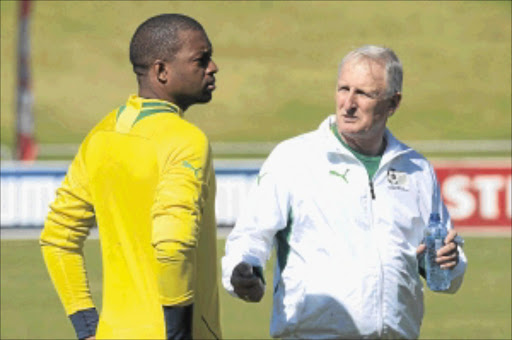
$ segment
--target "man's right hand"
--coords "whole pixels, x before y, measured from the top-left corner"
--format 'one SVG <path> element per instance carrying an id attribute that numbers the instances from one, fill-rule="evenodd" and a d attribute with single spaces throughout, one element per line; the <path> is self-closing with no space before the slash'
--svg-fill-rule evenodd
<path id="1" fill-rule="evenodd" d="M 242 299 L 248 302 L 259 302 L 262 298 L 264 294 L 264 285 L 260 277 L 255 274 L 251 265 L 245 262 L 241 262 L 234 268 L 232 274 L 231 279 L 231 283 L 234 288 L 234 292 Z"/>

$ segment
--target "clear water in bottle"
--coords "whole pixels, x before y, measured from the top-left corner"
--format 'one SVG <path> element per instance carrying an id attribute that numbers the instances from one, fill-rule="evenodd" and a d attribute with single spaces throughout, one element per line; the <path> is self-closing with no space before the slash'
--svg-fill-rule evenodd
<path id="1" fill-rule="evenodd" d="M 440 265 L 435 261 L 437 252 L 444 244 L 444 240 L 447 235 L 447 230 L 441 223 L 439 214 L 431 213 L 429 224 L 425 232 L 425 240 L 426 248 L 425 261 L 427 285 L 431 291 L 443 291 L 449 288 L 450 284 L 449 269 L 441 269 Z"/>

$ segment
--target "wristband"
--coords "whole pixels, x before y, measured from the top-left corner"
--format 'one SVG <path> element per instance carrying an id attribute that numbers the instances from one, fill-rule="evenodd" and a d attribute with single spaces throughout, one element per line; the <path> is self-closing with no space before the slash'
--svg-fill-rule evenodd
<path id="1" fill-rule="evenodd" d="M 73 314 L 69 315 L 69 317 L 75 330 L 78 339 L 85 339 L 96 334 L 96 331 L 99 319 L 97 311 L 95 308 L 88 308 L 90 309 L 80 310 Z"/>
<path id="2" fill-rule="evenodd" d="M 173 339 L 177 340 L 186 339 L 192 339 L 192 326 L 193 304 L 186 306 L 163 306 L 166 330 L 166 339 Z"/>

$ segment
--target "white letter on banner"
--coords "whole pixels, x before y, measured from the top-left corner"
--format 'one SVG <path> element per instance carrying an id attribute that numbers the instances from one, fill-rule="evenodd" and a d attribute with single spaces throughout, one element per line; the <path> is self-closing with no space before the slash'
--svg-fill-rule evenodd
<path id="1" fill-rule="evenodd" d="M 52 177 L 34 177 L 30 178 L 25 178 L 21 181 L 19 189 L 20 191 L 19 203 L 20 207 L 19 214 L 19 225 L 23 226 L 38 227 L 42 226 L 43 224 L 49 209 L 49 205 L 55 196 L 56 182 Z"/>
<path id="2" fill-rule="evenodd" d="M 20 179 L 19 184 L 19 195 L 17 203 L 19 207 L 18 212 L 18 225 L 24 227 L 33 225 L 34 220 L 33 215 L 34 208 L 33 206 L 35 201 L 36 201 L 34 185 L 38 182 L 32 178 L 29 177 Z"/>
<path id="3" fill-rule="evenodd" d="M 480 175 L 476 176 L 473 182 L 475 188 L 479 190 L 480 206 L 480 213 L 483 219 L 492 219 L 499 218 L 499 199 L 498 192 L 503 188 L 504 182 L 502 176 L 498 175 Z"/>
<path id="4" fill-rule="evenodd" d="M 18 179 L 11 177 L 6 177 L 1 179 L 0 191 L 1 195 L 0 223 L 2 227 L 11 227 L 17 224 L 18 221 L 16 220 L 18 195 L 17 186 Z"/>
<path id="5" fill-rule="evenodd" d="M 231 214 L 231 209 L 232 199 L 230 191 L 227 185 L 228 182 L 226 176 L 218 176 L 216 182 L 217 182 L 216 201 L 216 218 L 218 224 L 230 224 L 233 217 Z"/>
<path id="6" fill-rule="evenodd" d="M 239 175 L 218 175 L 217 180 L 216 209 L 216 216 L 218 224 L 227 225 L 233 225 L 235 224 L 240 212 L 246 201 L 248 192 L 255 176 Z"/>
<path id="7" fill-rule="evenodd" d="M 468 176 L 460 175 L 453 175 L 455 176 L 450 176 L 445 179 L 443 185 L 443 195 L 446 199 L 450 214 L 453 219 L 465 219 L 474 214 L 476 206 L 475 200 L 472 194 L 468 190 L 470 180 Z"/>
<path id="8" fill-rule="evenodd" d="M 41 221 L 41 225 L 43 225 L 49 211 L 49 206 L 55 199 L 56 195 L 56 191 L 60 186 L 63 178 L 52 177 L 48 177 L 41 180 L 39 184 L 39 200 L 36 206 L 38 209 L 36 213 L 37 219 Z"/>

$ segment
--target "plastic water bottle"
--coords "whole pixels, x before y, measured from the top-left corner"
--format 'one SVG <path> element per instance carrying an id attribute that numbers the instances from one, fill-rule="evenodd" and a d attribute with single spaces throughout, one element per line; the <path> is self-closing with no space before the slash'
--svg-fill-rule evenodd
<path id="1" fill-rule="evenodd" d="M 425 238 L 426 250 L 425 261 L 427 285 L 432 291 L 443 291 L 448 289 L 450 285 L 449 269 L 442 269 L 439 264 L 435 262 L 437 251 L 444 246 L 444 241 L 447 235 L 447 230 L 441 223 L 439 213 L 432 213 L 430 216 L 429 224 L 425 232 Z"/>

